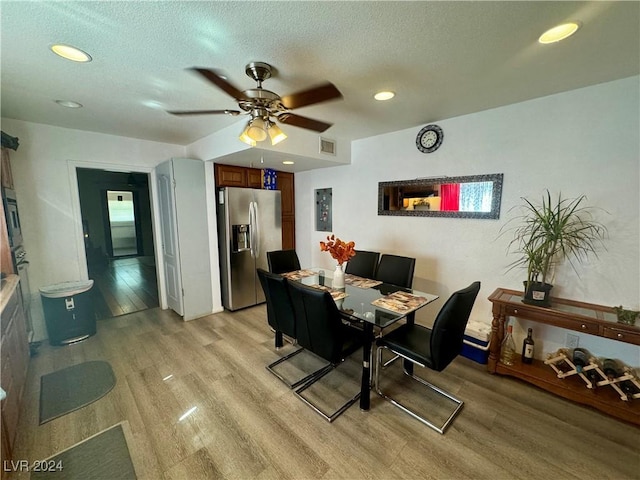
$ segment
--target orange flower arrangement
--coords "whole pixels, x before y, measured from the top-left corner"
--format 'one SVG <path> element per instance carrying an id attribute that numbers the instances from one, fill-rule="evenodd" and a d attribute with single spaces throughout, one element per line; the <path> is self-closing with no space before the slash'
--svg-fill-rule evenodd
<path id="1" fill-rule="evenodd" d="M 330 236 L 327 236 L 327 242 L 320 241 L 320 251 L 328 251 L 333 258 L 341 265 L 345 262 L 357 254 L 354 249 L 355 246 L 355 242 L 344 242 L 338 238 L 336 238 L 334 234 Z"/>

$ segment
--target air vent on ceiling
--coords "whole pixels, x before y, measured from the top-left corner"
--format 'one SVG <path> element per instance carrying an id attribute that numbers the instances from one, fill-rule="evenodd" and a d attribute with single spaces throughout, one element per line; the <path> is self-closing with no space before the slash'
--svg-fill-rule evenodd
<path id="1" fill-rule="evenodd" d="M 320 142 L 319 147 L 320 153 L 323 153 L 335 156 L 336 154 L 336 141 L 332 140 L 326 138 L 320 137 Z"/>

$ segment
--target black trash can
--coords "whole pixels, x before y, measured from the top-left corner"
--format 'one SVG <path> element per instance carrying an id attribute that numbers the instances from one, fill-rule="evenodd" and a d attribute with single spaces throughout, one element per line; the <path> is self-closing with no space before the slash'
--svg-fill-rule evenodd
<path id="1" fill-rule="evenodd" d="M 88 281 L 68 282 L 41 287 L 40 291 L 50 345 L 65 345 L 83 340 L 96 333 L 96 318 L 90 291 L 93 285 L 93 279 Z"/>

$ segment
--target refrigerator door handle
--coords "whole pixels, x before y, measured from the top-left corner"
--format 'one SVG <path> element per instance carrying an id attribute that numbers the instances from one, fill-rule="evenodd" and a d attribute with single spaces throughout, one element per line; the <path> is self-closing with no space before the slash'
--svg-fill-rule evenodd
<path id="1" fill-rule="evenodd" d="M 254 231 L 254 237 L 252 242 L 253 254 L 254 258 L 258 258 L 260 253 L 261 243 L 261 236 L 259 218 L 259 210 L 257 202 L 252 202 L 253 206 L 253 219 L 252 219 Z"/>
<path id="2" fill-rule="evenodd" d="M 257 258 L 259 241 L 259 237 L 257 220 L 256 209 L 256 203 L 252 201 L 249 204 L 250 240 L 250 253 L 252 258 Z"/>
<path id="3" fill-rule="evenodd" d="M 254 227 L 253 206 L 253 202 L 249 202 L 249 224 L 250 246 L 250 254 L 252 258 L 255 258 L 254 251 Z"/>

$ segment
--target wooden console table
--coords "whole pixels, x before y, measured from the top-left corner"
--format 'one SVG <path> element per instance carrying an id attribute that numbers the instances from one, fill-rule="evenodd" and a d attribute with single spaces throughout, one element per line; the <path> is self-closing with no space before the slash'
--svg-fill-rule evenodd
<path id="1" fill-rule="evenodd" d="M 489 372 L 516 377 L 570 400 L 591 406 L 615 417 L 640 426 L 640 400 L 622 401 L 615 391 L 609 387 L 588 388 L 577 376 L 559 379 L 553 369 L 540 360 L 536 360 L 531 364 L 522 364 L 518 355 L 511 367 L 499 362 L 501 345 L 505 331 L 505 323 L 510 316 L 589 334 L 631 344 L 640 345 L 640 327 L 618 323 L 616 313 L 609 307 L 557 298 L 552 298 L 551 309 L 522 303 L 522 292 L 498 288 L 491 295 L 493 317 L 488 368 Z"/>

